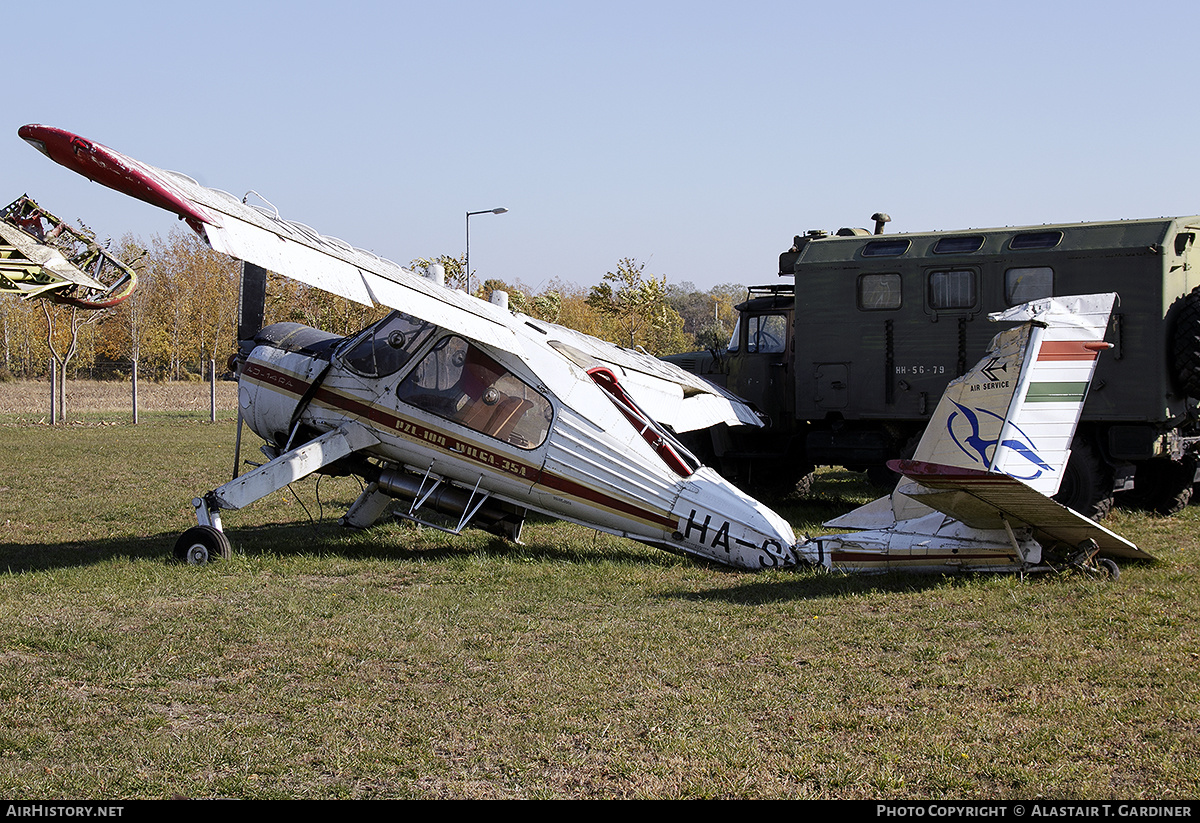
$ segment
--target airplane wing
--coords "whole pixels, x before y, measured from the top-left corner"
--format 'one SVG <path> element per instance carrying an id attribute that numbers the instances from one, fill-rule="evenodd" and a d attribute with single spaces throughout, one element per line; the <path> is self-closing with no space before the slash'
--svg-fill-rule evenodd
<path id="1" fill-rule="evenodd" d="M 560 326 L 552 326 L 555 333 L 567 343 L 617 373 L 623 386 L 636 400 L 641 408 L 656 421 L 670 425 L 675 432 L 680 433 L 709 427 L 715 424 L 763 426 L 763 421 L 748 404 L 720 387 L 669 362 Z"/>
<path id="2" fill-rule="evenodd" d="M 1153 557 L 1122 537 L 1046 496 L 1026 483 L 1011 476 L 995 472 L 909 460 L 895 460 L 887 464 L 912 482 L 902 484 L 902 493 L 975 529 L 1003 529 L 1004 521 L 1031 526 L 1036 538 L 1044 545 L 1060 542 L 1073 547 L 1089 538 L 1095 540 L 1101 552 L 1108 555 L 1147 560 Z"/>
<path id="3" fill-rule="evenodd" d="M 225 192 L 203 186 L 185 175 L 153 167 L 69 132 L 47 126 L 29 125 L 19 128 L 20 136 L 54 161 L 98 183 L 177 214 L 215 250 L 365 305 L 380 304 L 402 310 L 490 345 L 513 349 L 513 332 L 486 303 L 438 286 L 393 262 L 279 217 L 277 212 L 250 205 Z"/>
<path id="4" fill-rule="evenodd" d="M 489 345 L 520 353 L 522 348 L 511 313 L 488 302 L 436 284 L 398 264 L 319 233 L 306 226 L 283 219 L 277 211 L 244 202 L 223 191 L 205 187 L 185 175 L 150 166 L 100 144 L 54 127 L 30 124 L 19 128 L 19 135 L 52 160 L 100 184 L 176 214 L 217 251 L 365 305 L 379 304 L 400 310 Z M 578 347 L 585 348 L 600 362 L 617 367 L 626 389 L 654 419 L 681 432 L 722 422 L 761 425 L 753 411 L 742 402 L 697 377 L 648 355 L 616 347 L 574 332 Z"/>
<path id="5" fill-rule="evenodd" d="M 0 242 L 13 249 L 0 264 L 0 274 L 5 274 L 13 284 L 12 291 L 21 294 L 37 295 L 47 290 L 60 289 L 73 283 L 88 289 L 103 289 L 102 284 L 70 264 L 57 248 L 42 244 L 21 230 L 0 220 Z M 37 278 L 38 270 L 47 271 L 50 277 Z"/>
<path id="6" fill-rule="evenodd" d="M 14 293 L 27 298 L 46 297 L 53 301 L 86 309 L 100 309 L 115 305 L 128 297 L 136 287 L 137 277 L 131 268 L 103 249 L 86 229 L 73 228 L 41 207 L 28 196 L 24 195 L 0 210 L 0 293 Z"/>

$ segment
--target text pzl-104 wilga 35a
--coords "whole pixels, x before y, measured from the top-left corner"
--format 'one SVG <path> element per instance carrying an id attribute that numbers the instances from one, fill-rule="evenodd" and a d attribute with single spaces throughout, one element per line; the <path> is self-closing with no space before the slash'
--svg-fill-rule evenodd
<path id="1" fill-rule="evenodd" d="M 382 304 L 396 311 L 358 334 L 344 338 L 292 323 L 262 327 L 239 363 L 239 413 L 264 441 L 268 462 L 194 500 L 198 525 L 180 536 L 175 555 L 197 564 L 232 551 L 221 527 L 221 511 L 241 508 L 313 472 L 357 474 L 367 485 L 341 522 L 367 528 L 389 512 L 429 525 L 431 510 L 451 517 L 436 527 L 457 533 L 471 525 L 517 540 L 529 510 L 662 548 L 745 569 L 809 566 L 851 570 L 1028 571 L 1068 567 L 1115 574 L 1110 556 L 1148 557 L 1132 543 L 1047 498 L 1057 487 L 1116 295 L 1050 298 L 1012 309 L 993 319 L 1021 324 L 999 333 L 980 365 L 950 386 L 913 460 L 894 467 L 905 475 L 894 494 L 831 522 L 859 532 L 799 540 L 785 519 L 699 463 L 673 435 L 717 424 L 761 425 L 753 409 L 712 384 L 657 359 L 521 315 L 458 291 L 180 175 L 150 166 L 60 129 L 29 124 L 19 134 L 53 160 L 101 184 L 175 213 L 218 252 L 367 305 Z"/>

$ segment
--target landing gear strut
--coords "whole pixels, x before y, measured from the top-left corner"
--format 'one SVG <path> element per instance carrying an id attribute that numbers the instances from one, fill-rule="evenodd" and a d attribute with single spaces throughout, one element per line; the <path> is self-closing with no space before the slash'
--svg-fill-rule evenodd
<path id="1" fill-rule="evenodd" d="M 1098 557 L 1098 546 L 1094 540 L 1088 539 L 1079 544 L 1076 553 L 1068 560 L 1070 568 L 1086 576 L 1115 581 L 1119 578 L 1120 571 L 1118 565 L 1112 559 Z"/>

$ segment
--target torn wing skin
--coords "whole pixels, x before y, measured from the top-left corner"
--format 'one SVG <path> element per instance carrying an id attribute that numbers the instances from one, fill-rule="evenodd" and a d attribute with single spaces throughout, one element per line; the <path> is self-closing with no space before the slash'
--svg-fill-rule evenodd
<path id="1" fill-rule="evenodd" d="M 86 228 L 74 228 L 44 209 L 26 195 L 0 210 L 0 293 L 11 293 L 27 298 L 41 298 L 87 310 L 97 310 L 113 307 L 131 296 L 137 285 L 137 277 L 133 269 L 104 250 Z"/>

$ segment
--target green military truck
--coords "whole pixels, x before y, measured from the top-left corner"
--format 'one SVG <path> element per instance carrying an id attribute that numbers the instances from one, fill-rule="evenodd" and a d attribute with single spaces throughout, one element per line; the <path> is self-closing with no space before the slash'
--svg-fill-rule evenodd
<path id="1" fill-rule="evenodd" d="M 998 327 L 986 315 L 1043 296 L 1114 292 L 1120 296 L 1106 338 L 1114 346 L 1102 355 L 1057 500 L 1093 517 L 1104 516 L 1118 491 L 1135 504 L 1168 514 L 1188 503 L 1196 477 L 1195 452 L 1200 446 L 1200 251 L 1196 247 L 1200 216 L 925 233 L 883 234 L 887 215 L 877 214 L 875 230 L 810 231 L 779 257 L 779 283 L 750 288 L 727 351 L 668 357 L 756 405 L 769 424 L 761 430 L 717 428 L 691 444 L 727 475 L 758 491 L 806 483 L 814 466 L 835 465 L 865 471 L 882 483 L 893 480 L 885 461 L 910 453 L 948 382 L 976 364 Z"/>

